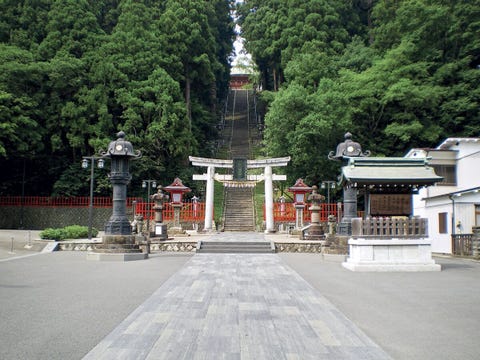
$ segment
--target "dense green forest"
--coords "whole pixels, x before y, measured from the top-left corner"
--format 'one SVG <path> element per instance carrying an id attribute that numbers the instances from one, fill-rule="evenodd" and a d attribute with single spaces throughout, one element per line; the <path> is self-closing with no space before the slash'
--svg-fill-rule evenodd
<path id="1" fill-rule="evenodd" d="M 1 0 L 0 9 L 0 195 L 19 195 L 23 187 L 26 195 L 88 195 L 89 173 L 80 167 L 82 156 L 90 156 L 105 148 L 119 130 L 123 130 L 136 149 L 141 150 L 144 156 L 132 166 L 133 180 L 129 194 L 141 193 L 141 179 L 155 179 L 164 184 L 177 176 L 189 177 L 188 155 L 211 156 L 218 135 L 215 129 L 222 103 L 227 94 L 235 27 L 231 15 L 234 2 L 225 0 Z M 96 194 L 110 195 L 106 171 L 97 170 Z"/>
<path id="2" fill-rule="evenodd" d="M 261 96 L 268 109 L 265 118 L 265 150 L 268 156 L 292 156 L 291 166 L 287 169 L 292 178 L 303 177 L 310 183 L 334 179 L 338 171 L 338 165 L 327 160 L 327 154 L 341 142 L 346 131 L 350 131 L 365 150 L 371 150 L 374 156 L 403 156 L 410 147 L 433 147 L 447 137 L 480 136 L 480 0 L 246 0 L 239 6 L 238 13 L 246 48 L 257 65 L 262 92 Z"/>
<path id="3" fill-rule="evenodd" d="M 232 10 L 235 6 L 246 49 L 252 56 L 258 71 L 259 95 L 265 109 L 264 156 L 292 156 L 291 166 L 287 168 L 289 179 L 303 177 L 311 184 L 335 178 L 339 166 L 327 160 L 327 155 L 341 141 L 346 131 L 375 155 L 402 156 L 410 147 L 434 147 L 447 136 L 480 136 L 480 0 L 246 0 L 237 4 L 232 0 L 1 0 L 0 5 L 0 195 L 19 195 L 24 188 L 26 195 L 88 195 L 88 172 L 80 168 L 82 156 L 92 155 L 114 138 L 117 130 L 125 130 L 128 140 L 145 155 L 132 166 L 133 178 L 129 194 L 141 194 L 141 179 L 155 179 L 164 184 L 178 175 L 187 181 L 193 170 L 188 164 L 188 155 L 213 156 L 218 135 L 215 127 L 227 92 L 234 37 Z M 96 194 L 109 195 L 107 170 L 97 170 Z"/>

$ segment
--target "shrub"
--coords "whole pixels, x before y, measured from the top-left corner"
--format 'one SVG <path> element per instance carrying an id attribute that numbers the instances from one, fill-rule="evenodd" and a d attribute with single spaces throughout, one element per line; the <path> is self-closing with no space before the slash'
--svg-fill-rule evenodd
<path id="1" fill-rule="evenodd" d="M 88 227 L 84 226 L 76 225 L 73 225 L 62 228 L 48 228 L 44 230 L 39 234 L 42 239 L 47 239 L 54 240 L 58 241 L 68 239 L 79 239 L 88 237 Z M 92 237 L 98 236 L 98 230 L 92 227 Z"/>
<path id="2" fill-rule="evenodd" d="M 40 234 L 40 238 L 43 239 L 55 240 L 57 241 L 62 240 L 65 238 L 65 234 L 64 229 L 58 228 L 48 228 L 43 230 Z"/>

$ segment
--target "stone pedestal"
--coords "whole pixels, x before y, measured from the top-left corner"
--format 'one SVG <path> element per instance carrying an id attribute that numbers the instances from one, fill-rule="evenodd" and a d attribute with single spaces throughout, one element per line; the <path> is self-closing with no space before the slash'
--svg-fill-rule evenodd
<path id="1" fill-rule="evenodd" d="M 393 271 L 409 271 L 413 272 L 426 271 L 440 271 L 441 267 L 432 259 L 431 250 L 431 240 L 423 238 L 418 239 L 414 238 L 399 239 L 397 238 L 377 239 L 369 238 L 350 238 L 348 242 L 349 246 L 349 257 L 342 265 L 346 268 L 352 271 L 386 272 Z"/>
<path id="2" fill-rule="evenodd" d="M 312 188 L 312 194 L 308 196 L 308 201 L 312 204 L 309 209 L 311 212 L 311 224 L 304 230 L 303 234 L 302 239 L 307 240 L 322 240 L 325 238 L 323 226 L 320 223 L 320 216 L 321 204 L 324 199 L 323 195 L 318 194 L 318 188 L 315 184 Z"/>
<path id="3" fill-rule="evenodd" d="M 319 213 L 320 207 L 318 206 L 311 206 L 310 209 L 312 211 L 311 220 L 311 224 L 308 226 L 302 229 L 302 240 L 325 240 L 325 235 L 324 230 L 320 223 L 320 217 Z"/>
<path id="4" fill-rule="evenodd" d="M 296 217 L 295 218 L 295 229 L 297 232 L 301 232 L 301 230 L 304 226 L 303 220 L 303 216 L 305 205 L 301 204 L 295 204 Z"/>
<path id="5" fill-rule="evenodd" d="M 168 238 L 167 225 L 162 223 L 156 223 L 155 225 L 154 234 L 154 238 L 160 240 L 167 240 Z"/>
<path id="6" fill-rule="evenodd" d="M 148 258 L 148 252 L 142 252 L 139 245 L 146 242 L 146 237 L 139 235 L 105 235 L 102 237 L 103 243 L 95 246 L 95 249 L 91 252 L 87 252 L 87 260 L 112 261 L 126 261 L 146 259 Z"/>
<path id="7" fill-rule="evenodd" d="M 169 231 L 172 234 L 183 234 L 186 232 L 182 229 L 180 221 L 180 212 L 183 206 L 183 204 L 178 204 L 174 203 L 172 205 L 174 209 L 174 218 L 173 227 L 170 228 Z"/>

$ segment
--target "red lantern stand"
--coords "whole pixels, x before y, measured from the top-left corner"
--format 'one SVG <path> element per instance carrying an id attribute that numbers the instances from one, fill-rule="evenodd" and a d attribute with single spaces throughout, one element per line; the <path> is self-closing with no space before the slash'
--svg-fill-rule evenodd
<path id="1" fill-rule="evenodd" d="M 300 177 L 293 186 L 288 188 L 289 192 L 294 193 L 294 206 L 296 210 L 296 217 L 294 233 L 298 234 L 304 226 L 303 221 L 303 215 L 304 209 L 306 205 L 305 202 L 305 195 L 311 192 L 312 188 L 306 185 Z"/>
<path id="2" fill-rule="evenodd" d="M 168 230 L 173 233 L 184 233 L 181 226 L 180 219 L 180 212 L 183 206 L 183 194 L 191 191 L 191 189 L 184 185 L 179 178 L 175 178 L 173 182 L 168 186 L 164 187 L 163 190 L 168 191 L 171 195 L 170 197 L 172 206 L 174 210 L 174 222 L 173 227 Z"/>

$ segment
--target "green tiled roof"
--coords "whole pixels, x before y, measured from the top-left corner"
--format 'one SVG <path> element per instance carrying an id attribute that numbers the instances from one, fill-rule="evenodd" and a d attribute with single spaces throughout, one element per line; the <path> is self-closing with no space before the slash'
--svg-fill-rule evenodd
<path id="1" fill-rule="evenodd" d="M 422 185 L 422 186 L 431 185 L 442 180 L 442 177 L 436 175 L 433 168 L 429 166 L 426 159 L 399 158 L 361 157 L 351 157 L 347 165 L 342 168 L 342 182 L 356 183 L 359 186 L 364 185 L 387 184 Z"/>

